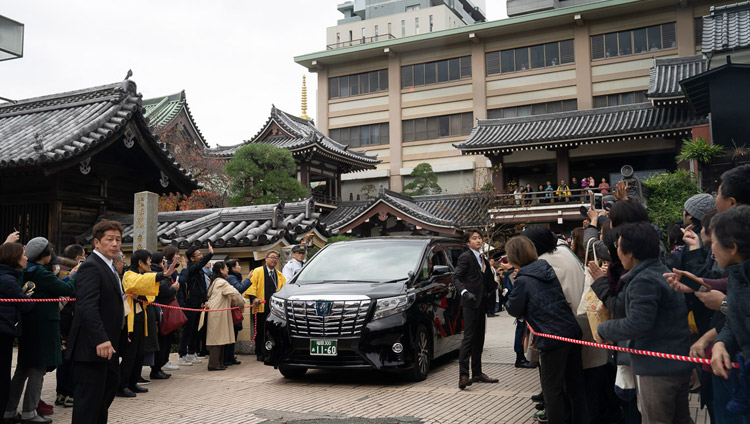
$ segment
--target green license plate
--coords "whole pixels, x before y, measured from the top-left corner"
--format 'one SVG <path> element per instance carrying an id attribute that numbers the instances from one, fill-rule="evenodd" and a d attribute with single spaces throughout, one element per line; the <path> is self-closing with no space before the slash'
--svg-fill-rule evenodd
<path id="1" fill-rule="evenodd" d="M 310 339 L 310 356 L 337 356 L 337 340 L 333 339 Z"/>

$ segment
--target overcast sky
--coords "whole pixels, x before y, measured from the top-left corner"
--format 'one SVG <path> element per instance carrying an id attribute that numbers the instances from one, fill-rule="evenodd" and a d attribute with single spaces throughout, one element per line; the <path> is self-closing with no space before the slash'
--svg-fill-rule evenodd
<path id="1" fill-rule="evenodd" d="M 0 14 L 25 24 L 24 58 L 0 62 L 0 96 L 17 100 L 122 81 L 130 68 L 134 74 L 132 78 L 145 98 L 157 97 L 185 90 L 192 113 L 204 136 L 211 146 L 237 144 L 255 135 L 267 118 L 272 105 L 299 116 L 301 79 L 307 70 L 293 61 L 294 56 L 325 50 L 325 28 L 336 24 L 341 15 L 335 7 L 344 0 L 233 1 L 229 0 L 131 0 L 124 2 L 105 0 L 0 0 Z M 505 0 L 488 0 L 488 20 L 505 18 Z M 315 118 L 316 74 L 307 74 L 309 116 Z"/>

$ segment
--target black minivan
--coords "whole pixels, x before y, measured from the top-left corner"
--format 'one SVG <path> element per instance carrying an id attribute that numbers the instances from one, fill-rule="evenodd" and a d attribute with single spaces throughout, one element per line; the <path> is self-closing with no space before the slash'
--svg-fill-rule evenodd
<path id="1" fill-rule="evenodd" d="M 342 369 L 371 369 L 407 372 L 413 380 L 420 381 L 427 377 L 432 359 L 458 349 L 463 335 L 463 323 L 459 295 L 451 283 L 454 264 L 462 250 L 462 244 L 457 239 L 420 237 L 382 237 L 338 242 L 326 246 L 317 253 L 290 282 L 271 298 L 271 312 L 266 321 L 266 340 L 264 346 L 266 357 L 265 364 L 278 368 L 283 375 L 290 378 L 302 377 L 309 368 Z"/>

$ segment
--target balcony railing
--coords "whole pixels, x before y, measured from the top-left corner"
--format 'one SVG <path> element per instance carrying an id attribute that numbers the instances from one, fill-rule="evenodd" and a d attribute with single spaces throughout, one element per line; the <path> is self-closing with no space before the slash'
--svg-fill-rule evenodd
<path id="1" fill-rule="evenodd" d="M 327 45 L 327 49 L 330 50 L 361 45 L 375 42 L 391 40 L 397 38 L 389 33 L 387 34 L 380 34 L 375 36 L 367 37 L 362 37 L 348 41 L 339 42 L 332 44 Z"/>
<path id="2" fill-rule="evenodd" d="M 312 196 L 315 203 L 327 205 L 337 206 L 340 201 L 338 197 L 321 194 L 313 193 Z"/>
<path id="3" fill-rule="evenodd" d="M 540 222 L 583 219 L 580 210 L 581 206 L 590 207 L 590 195 L 587 189 L 577 189 L 564 192 L 552 191 L 501 194 L 497 196 L 494 203 L 488 211 L 491 216 L 498 221 L 520 222 Z M 602 200 L 603 196 L 599 190 L 594 190 L 594 204 L 597 209 L 601 209 L 603 204 Z"/>

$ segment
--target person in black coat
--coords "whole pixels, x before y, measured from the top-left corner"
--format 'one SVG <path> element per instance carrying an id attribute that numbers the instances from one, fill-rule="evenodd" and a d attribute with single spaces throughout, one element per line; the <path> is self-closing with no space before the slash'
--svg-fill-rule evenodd
<path id="1" fill-rule="evenodd" d="M 482 234 L 475 230 L 465 232 L 464 238 L 467 248 L 459 257 L 452 279 L 453 284 L 461 296 L 461 303 L 463 311 L 464 329 L 464 337 L 461 344 L 459 362 L 459 388 L 463 389 L 474 382 L 499 383 L 498 379 L 491 378 L 482 372 L 481 358 L 485 339 L 487 305 L 489 294 L 498 288 L 487 260 L 480 252 L 483 244 Z M 469 378 L 469 368 L 471 364 L 472 378 Z"/>
<path id="2" fill-rule="evenodd" d="M 209 253 L 205 257 L 197 246 L 189 247 L 185 253 L 187 260 L 187 270 L 183 269 L 180 275 L 180 283 L 185 285 L 185 297 L 184 306 L 190 308 L 200 308 L 207 300 L 207 290 L 211 280 L 205 274 L 203 269 L 213 256 L 213 249 L 209 241 L 208 246 Z M 179 355 L 181 360 L 180 365 L 190 365 L 202 362 L 198 357 L 200 337 L 198 327 L 200 313 L 195 311 L 184 311 L 188 320 L 183 327 L 180 337 Z M 184 274 L 185 280 L 181 279 Z"/>
<path id="3" fill-rule="evenodd" d="M 510 315 L 524 318 L 535 331 L 574 339 L 581 339 L 582 331 L 565 297 L 560 283 L 553 268 L 543 259 L 538 259 L 536 248 L 529 238 L 521 235 L 510 240 L 505 246 L 509 261 L 518 271 L 513 287 L 506 304 L 506 309 Z M 548 423 L 564 423 L 569 415 L 573 423 L 589 423 L 585 393 L 585 386 L 580 345 L 568 343 L 550 338 L 540 337 L 535 342 L 536 346 L 541 352 L 540 356 L 542 389 Z"/>
<path id="4" fill-rule="evenodd" d="M 125 320 L 124 302 L 125 298 L 120 280 L 113 266 L 113 259 L 120 253 L 122 230 L 120 222 L 103 220 L 94 226 L 93 233 L 94 251 L 79 268 L 76 280 L 76 311 L 67 344 L 66 356 L 74 361 L 75 388 L 72 424 L 93 423 L 106 423 L 108 419 L 108 409 L 114 398 L 118 387 L 119 374 L 118 353 L 120 336 Z"/>
<path id="5" fill-rule="evenodd" d="M 172 344 L 177 341 L 177 330 L 165 335 L 158 331 L 158 342 L 159 350 L 155 353 L 154 364 L 151 368 L 150 379 L 167 379 L 172 375 L 164 372 L 162 369 L 168 362 Z M 177 272 L 160 280 L 159 293 L 153 302 L 163 305 L 167 305 L 174 300 L 179 288 L 179 283 L 175 280 Z M 162 252 L 157 252 L 153 254 L 151 268 L 153 272 L 167 271 L 169 261 Z M 153 307 L 153 305 L 148 306 Z"/>
<path id="6" fill-rule="evenodd" d="M 12 357 L 14 339 L 21 334 L 21 314 L 29 312 L 35 304 L 22 302 L 14 303 L 7 303 L 0 303 L 0 404 L 4 407 L 7 403 L 9 394 Z M 0 298 L 9 299 L 29 299 L 22 289 L 22 274 L 27 262 L 23 245 L 16 243 L 6 243 L 0 246 Z"/>

